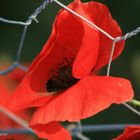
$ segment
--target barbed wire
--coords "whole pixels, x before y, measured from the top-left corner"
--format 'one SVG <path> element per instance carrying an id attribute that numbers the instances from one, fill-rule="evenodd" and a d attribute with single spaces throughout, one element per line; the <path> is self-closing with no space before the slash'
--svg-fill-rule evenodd
<path id="1" fill-rule="evenodd" d="M 12 66 L 11 66 L 5 70 L 1 70 L 0 73 L 0 75 L 5 75 L 10 72 L 14 70 L 17 66 L 18 67 L 23 70 L 26 71 L 28 70 L 25 66 L 21 65 L 20 62 L 21 54 L 24 42 L 26 35 L 26 34 L 29 24 L 30 26 L 34 19 L 38 24 L 37 17 L 42 10 L 46 8 L 45 7 L 49 4 L 48 3 L 52 2 L 49 0 L 45 0 L 35 11 L 34 13 L 30 15 L 26 21 L 26 22 L 19 21 L 15 21 L 6 19 L 0 17 L 0 21 L 4 23 L 19 25 L 20 25 L 24 26 L 20 41 L 17 52 L 16 57 L 16 59 Z"/>
<path id="2" fill-rule="evenodd" d="M 72 14 L 76 16 L 87 23 L 88 24 L 93 28 L 96 29 L 105 35 L 110 39 L 113 41 L 109 60 L 107 68 L 107 74 L 105 75 L 109 76 L 110 74 L 110 70 L 113 56 L 115 48 L 116 43 L 122 41 L 122 40 L 126 40 L 140 33 L 140 27 L 138 27 L 134 30 L 125 34 L 126 35 L 115 37 L 111 36 L 110 34 L 103 30 L 92 22 L 87 19 L 66 6 L 64 4 L 57 0 L 45 0 L 35 11 L 33 14 L 31 14 L 25 22 L 21 21 L 16 21 L 7 19 L 0 17 L 0 22 L 8 24 L 20 25 L 24 27 L 22 32 L 18 48 L 15 61 L 10 67 L 5 70 L 0 70 L 0 75 L 5 75 L 11 72 L 12 71 L 17 67 L 18 67 L 24 71 L 27 71 L 28 69 L 20 63 L 21 55 L 25 39 L 28 28 L 32 23 L 34 21 L 38 23 L 37 16 L 41 13 L 43 9 L 45 9 L 48 4 L 54 2 Z M 82 125 L 80 121 L 79 123 L 78 121 L 76 129 L 78 129 L 76 136 L 78 137 L 82 140 L 89 140 L 89 138 L 88 138 L 81 133 L 86 129 L 88 131 L 95 131 L 98 129 L 93 129 L 96 127 L 94 127 L 95 125 L 90 126 L 90 130 L 89 128 Z M 126 103 L 124 103 L 122 104 L 134 113 L 140 116 L 140 112 L 139 112 L 128 104 Z M 24 125 L 21 123 L 16 121 L 17 118 L 13 116 L 12 119 L 24 127 L 26 126 L 26 128 L 29 132 L 30 130 L 33 132 L 29 127 L 28 129 L 26 122 Z M 113 125 L 107 126 L 103 129 L 104 128 L 103 125 L 98 130 L 109 130 L 107 129 L 110 128 L 112 129 L 113 127 Z M 5 108 L 0 107 L 0 111 L 4 113 L 8 116 L 8 110 L 4 109 Z M 118 125 L 119 130 L 123 127 L 124 129 L 124 125 Z M 117 125 L 114 126 L 116 129 L 117 127 Z"/>

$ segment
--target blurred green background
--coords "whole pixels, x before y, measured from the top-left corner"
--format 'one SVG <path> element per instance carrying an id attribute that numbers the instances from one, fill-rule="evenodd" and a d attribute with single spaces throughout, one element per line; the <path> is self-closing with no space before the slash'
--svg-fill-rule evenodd
<path id="1" fill-rule="evenodd" d="M 49 4 L 45 10 L 41 12 L 37 18 L 39 23 L 33 22 L 31 26 L 29 26 L 27 34 L 25 40 L 21 58 L 23 62 L 31 62 L 35 56 L 39 53 L 50 34 L 53 21 L 60 7 L 54 3 Z M 127 78 L 131 81 L 135 92 L 136 99 L 140 99 L 140 57 L 140 35 L 131 38 L 126 41 L 125 49 L 119 58 L 113 62 L 111 70 L 111 75 L 116 76 Z M 127 33 L 127 32 L 131 31 L 140 25 L 140 0 L 100 0 L 99 2 L 105 3 L 109 8 L 112 15 L 118 22 L 123 30 L 123 34 Z M 0 64 L 4 64 L 8 61 L 9 63 L 15 60 L 18 45 L 20 40 L 21 34 L 23 27 L 18 25 L 12 25 L 8 24 L 0 23 Z M 108 124 L 113 123 L 111 124 L 122 123 L 140 123 L 140 118 L 134 114 L 122 105 L 113 105 L 108 109 L 102 112 L 91 118 L 87 119 L 82 122 L 84 124 Z M 0 17 L 13 20 L 26 21 L 29 15 L 31 15 L 35 10 L 44 0 L 28 0 L 23 1 L 15 0 L 9 1 L 1 0 L 0 5 Z M 122 132 L 116 131 L 114 132 L 99 132 L 85 133 L 93 140 L 109 140 Z M 64 1 L 60 0 L 65 4 L 72 2 L 71 0 Z"/>

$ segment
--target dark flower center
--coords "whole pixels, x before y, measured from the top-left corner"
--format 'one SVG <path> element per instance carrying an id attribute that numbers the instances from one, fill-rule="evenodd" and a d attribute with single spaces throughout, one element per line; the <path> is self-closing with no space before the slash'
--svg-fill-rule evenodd
<path id="1" fill-rule="evenodd" d="M 64 90 L 75 84 L 75 83 L 79 81 L 79 79 L 74 78 L 72 75 L 72 68 L 71 63 L 66 63 L 68 64 L 60 65 L 60 67 L 58 69 L 57 74 L 53 76 L 47 81 L 46 86 L 48 92 L 58 91 L 60 90 Z"/>

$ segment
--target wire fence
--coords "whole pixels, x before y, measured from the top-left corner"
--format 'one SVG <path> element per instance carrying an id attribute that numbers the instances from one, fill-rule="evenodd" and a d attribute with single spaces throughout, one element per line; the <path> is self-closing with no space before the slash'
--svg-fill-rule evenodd
<path id="1" fill-rule="evenodd" d="M 23 30 L 21 36 L 19 45 L 17 51 L 16 58 L 13 64 L 8 68 L 4 70 L 0 70 L 0 75 L 5 75 L 9 73 L 15 69 L 17 67 L 18 67 L 24 71 L 27 71 L 28 69 L 20 63 L 21 53 L 23 48 L 26 35 L 28 28 L 31 24 L 32 24 L 33 20 L 38 23 L 37 16 L 45 9 L 47 5 L 51 3 L 55 3 L 77 17 L 84 21 L 91 26 L 99 31 L 113 41 L 112 45 L 112 49 L 110 53 L 110 56 L 108 64 L 107 71 L 106 75 L 108 76 L 110 75 L 110 71 L 112 59 L 116 43 L 122 41 L 122 40 L 126 40 L 136 35 L 140 32 L 140 27 L 138 27 L 134 30 L 125 34 L 126 35 L 115 37 L 115 38 L 87 19 L 81 15 L 80 15 L 66 6 L 64 4 L 57 0 L 45 0 L 35 11 L 33 14 L 31 14 L 25 22 L 21 21 L 16 21 L 2 18 L 1 16 L 0 18 L 0 22 L 7 24 L 11 24 L 23 26 Z M 105 131 L 122 130 L 127 125 L 139 125 L 137 124 L 119 124 L 99 125 L 82 125 L 81 122 L 78 122 L 76 127 L 73 129 L 72 130 L 72 134 L 76 136 L 82 140 L 88 140 L 90 139 L 82 134 L 84 132 L 88 132 L 95 131 L 93 132 L 100 131 Z M 0 107 L 0 112 L 4 113 L 5 114 L 23 127 L 25 129 L 12 129 L 0 130 L 0 133 L 15 133 L 13 134 L 19 133 L 23 134 L 29 133 L 33 134 L 34 133 L 33 130 L 28 127 L 27 122 L 26 122 L 5 108 L 1 106 Z M 123 103 L 124 106 L 137 115 L 140 116 L 140 112 L 139 112 L 134 108 L 128 104 L 127 103 Z"/>

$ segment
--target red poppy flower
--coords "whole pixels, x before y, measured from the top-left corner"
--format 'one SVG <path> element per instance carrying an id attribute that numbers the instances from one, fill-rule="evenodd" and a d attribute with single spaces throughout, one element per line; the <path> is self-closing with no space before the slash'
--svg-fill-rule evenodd
<path id="1" fill-rule="evenodd" d="M 124 134 L 122 134 L 116 138 L 112 140 L 139 140 L 140 138 L 140 126 L 129 126 L 127 127 L 126 127 L 124 132 L 122 133 Z"/>
<path id="2" fill-rule="evenodd" d="M 67 120 L 70 121 L 77 121 L 91 116 L 107 108 L 113 103 L 119 104 L 126 101 L 130 100 L 133 96 L 133 92 L 131 85 L 129 81 L 125 79 L 112 77 L 102 76 L 95 76 L 95 72 L 99 70 L 108 63 L 109 58 L 112 45 L 112 41 L 107 37 L 89 25 L 85 22 L 65 10 L 61 10 L 57 16 L 54 23 L 51 35 L 49 39 L 40 53 L 35 59 L 32 64 L 28 73 L 16 90 L 12 99 L 11 103 L 13 107 L 18 109 L 32 107 L 39 107 L 33 116 L 30 125 L 41 136 L 45 132 L 40 133 L 40 127 L 45 127 L 49 124 Z M 107 7 L 101 3 L 95 2 L 91 2 L 83 3 L 78 0 L 76 0 L 67 7 L 71 8 L 71 9 L 85 17 L 110 34 L 114 37 L 121 36 L 121 30 L 119 26 L 116 22 L 111 16 Z M 122 41 L 117 43 L 113 57 L 114 60 L 122 51 L 124 47 L 124 42 Z M 58 132 L 56 128 L 54 131 Z"/>

